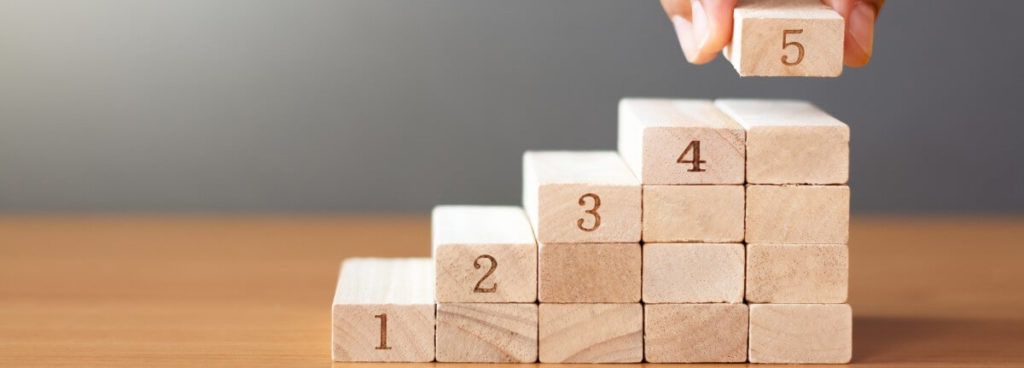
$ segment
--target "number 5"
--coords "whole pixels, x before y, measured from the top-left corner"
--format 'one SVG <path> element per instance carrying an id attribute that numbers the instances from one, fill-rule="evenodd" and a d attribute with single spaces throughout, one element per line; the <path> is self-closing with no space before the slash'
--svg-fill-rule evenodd
<path id="1" fill-rule="evenodd" d="M 792 66 L 796 65 L 800 63 L 804 57 L 804 53 L 805 51 L 803 45 L 800 43 L 795 41 L 789 42 L 787 40 L 787 36 L 791 34 L 800 34 L 803 32 L 803 28 L 798 30 L 783 30 L 783 35 L 782 40 L 783 44 L 782 48 L 785 49 L 790 46 L 795 46 L 797 49 L 797 56 L 795 61 L 791 62 L 789 60 L 788 55 L 783 55 L 781 58 L 782 63 L 788 66 Z"/>

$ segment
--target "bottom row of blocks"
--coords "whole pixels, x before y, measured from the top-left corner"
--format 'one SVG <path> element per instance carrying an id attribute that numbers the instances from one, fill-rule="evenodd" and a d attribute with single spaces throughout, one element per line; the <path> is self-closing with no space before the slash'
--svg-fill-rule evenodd
<path id="1" fill-rule="evenodd" d="M 513 304 L 452 303 L 436 305 L 436 327 L 427 321 L 422 305 L 389 305 L 387 314 L 367 308 L 334 311 L 334 359 L 342 361 L 429 361 L 450 362 L 530 362 L 563 363 L 640 362 L 701 362 L 806 363 L 844 363 L 850 361 L 852 348 L 852 314 L 847 304 L 607 304 Z M 360 334 L 347 330 L 359 326 Z M 374 333 L 365 331 L 372 325 Z M 369 322 L 357 323 L 354 318 Z M 375 334 L 379 325 L 380 337 Z"/>

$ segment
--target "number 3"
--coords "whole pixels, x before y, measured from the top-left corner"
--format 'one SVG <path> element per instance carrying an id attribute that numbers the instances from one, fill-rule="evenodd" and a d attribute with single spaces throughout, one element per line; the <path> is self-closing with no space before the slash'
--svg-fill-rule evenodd
<path id="1" fill-rule="evenodd" d="M 587 193 L 580 197 L 578 203 L 581 207 L 586 205 L 585 199 L 589 197 L 593 200 L 593 208 L 584 211 L 584 212 L 593 216 L 594 218 L 594 225 L 588 228 L 584 226 L 584 219 L 580 218 L 577 222 L 578 229 L 589 232 L 595 230 L 601 225 L 601 216 L 597 212 L 597 211 L 601 204 L 600 196 L 592 193 Z"/>
<path id="2" fill-rule="evenodd" d="M 789 66 L 799 65 L 804 57 L 805 52 L 804 47 L 801 43 L 795 41 L 787 42 L 787 36 L 791 34 L 800 34 L 803 32 L 803 28 L 798 30 L 783 30 L 783 35 L 782 40 L 783 44 L 782 48 L 785 49 L 790 46 L 795 46 L 797 49 L 797 56 L 795 61 L 791 62 L 789 60 L 788 55 L 783 55 L 781 58 L 782 64 Z"/>

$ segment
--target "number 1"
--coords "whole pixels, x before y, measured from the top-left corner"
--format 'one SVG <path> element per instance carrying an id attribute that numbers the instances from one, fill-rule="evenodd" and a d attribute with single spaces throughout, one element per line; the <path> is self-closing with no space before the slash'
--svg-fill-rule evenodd
<path id="1" fill-rule="evenodd" d="M 381 314 L 373 316 L 380 319 L 380 345 L 374 348 L 377 350 L 391 350 L 391 347 L 387 346 L 387 316 L 386 312 Z"/>

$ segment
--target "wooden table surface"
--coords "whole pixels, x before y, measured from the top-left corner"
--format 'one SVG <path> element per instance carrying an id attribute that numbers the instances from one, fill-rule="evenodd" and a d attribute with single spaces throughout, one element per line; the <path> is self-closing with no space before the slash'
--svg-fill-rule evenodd
<path id="1" fill-rule="evenodd" d="M 429 256 L 429 217 L 205 216 L 82 216 L 0 216 L 0 366 L 330 366 L 330 306 L 340 260 L 355 256 Z M 852 225 L 850 302 L 854 311 L 854 365 L 906 366 L 1024 366 L 1024 218 L 967 217 L 947 218 L 855 217 Z"/>

